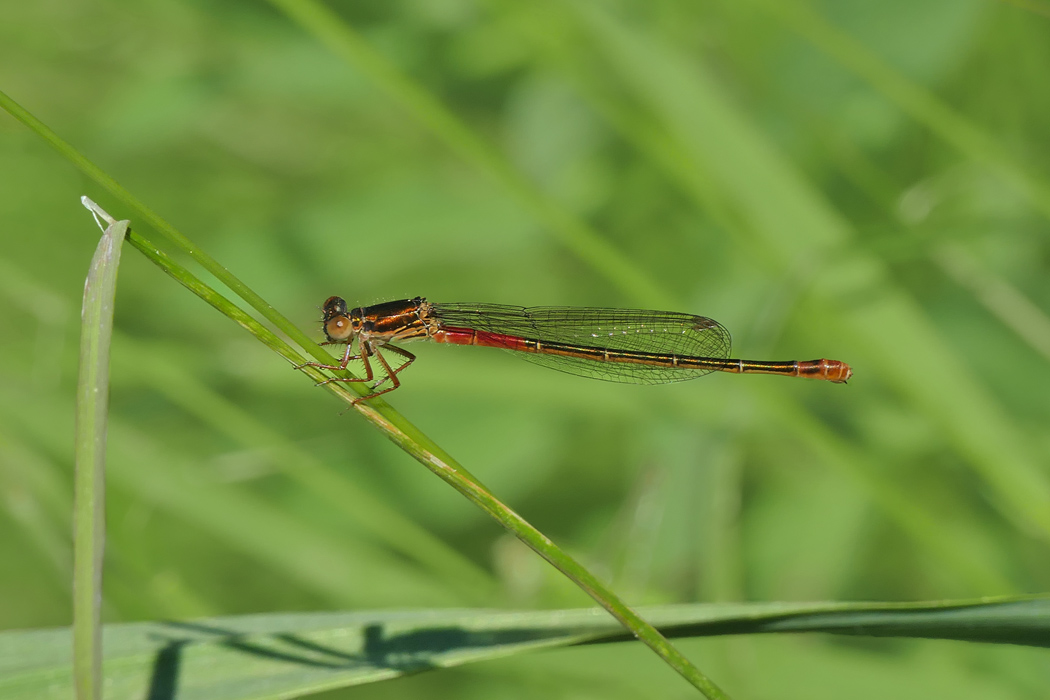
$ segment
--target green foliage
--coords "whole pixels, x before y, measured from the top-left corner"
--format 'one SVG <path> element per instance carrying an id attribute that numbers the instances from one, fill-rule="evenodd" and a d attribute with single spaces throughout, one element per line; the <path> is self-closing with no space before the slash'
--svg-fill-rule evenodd
<path id="1" fill-rule="evenodd" d="M 424 294 L 435 300 L 663 307 L 712 315 L 735 332 L 735 355 L 759 359 L 831 357 L 851 362 L 857 374 L 848 387 L 729 375 L 666 387 L 617 386 L 558 376 L 485 349 L 426 347 L 389 401 L 515 508 L 636 603 L 748 600 L 911 600 L 1047 590 L 1050 579 L 1050 442 L 1047 206 L 1049 19 L 1012 4 L 971 1 L 840 3 L 572 3 L 451 0 L 329 5 L 344 27 L 304 2 L 215 6 L 157 0 L 123 7 L 20 3 L 0 22 L 0 86 L 316 339 L 318 306 L 331 293 L 362 303 Z M 586 598 L 472 507 L 266 350 L 133 254 L 122 265 L 112 363 L 105 619 L 114 622 L 256 612 L 458 606 L 543 608 L 586 605 Z M 0 628 L 60 626 L 70 623 L 72 444 L 79 298 L 94 241 L 76 197 L 87 193 L 118 218 L 133 217 L 13 120 L 0 116 L 0 563 Z M 1042 697 L 1049 682 L 1045 651 L 930 641 L 864 643 L 773 637 L 687 642 L 689 655 L 735 697 Z M 681 680 L 628 644 L 497 661 L 355 690 L 355 697 L 637 697 L 682 692 Z"/>

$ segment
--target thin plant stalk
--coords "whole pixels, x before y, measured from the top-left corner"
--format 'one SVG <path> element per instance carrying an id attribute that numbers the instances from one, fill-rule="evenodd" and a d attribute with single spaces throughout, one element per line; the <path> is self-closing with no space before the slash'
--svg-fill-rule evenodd
<path id="1" fill-rule="evenodd" d="M 74 508 L 73 638 L 75 688 L 77 700 L 102 700 L 102 637 L 101 616 L 103 561 L 105 541 L 105 464 L 110 352 L 117 273 L 122 243 L 128 228 L 128 221 L 115 221 L 99 210 L 93 210 L 108 223 L 91 262 L 84 293 L 76 410 L 75 445 Z M 85 197 L 85 206 L 91 207 Z"/>
<path id="2" fill-rule="evenodd" d="M 348 403 L 396 444 L 481 508 L 580 587 L 677 672 L 709 698 L 726 698 L 725 694 L 663 636 L 594 576 L 516 513 L 500 501 L 461 465 L 384 401 L 379 399 L 353 404 L 355 398 L 365 395 L 369 388 L 359 384 L 347 385 L 336 382 L 324 386 Z M 135 211 L 150 225 L 207 269 L 315 359 L 330 363 L 332 357 L 261 297 L 130 193 L 7 95 L 0 91 L 0 106 L 43 138 L 85 174 Z M 304 358 L 275 334 L 217 292 L 206 285 L 139 234 L 128 232 L 128 241 L 175 279 L 250 332 L 266 345 L 295 365 L 303 364 Z M 302 368 L 315 382 L 326 378 L 313 368 Z M 341 376 L 352 376 L 343 370 Z"/>
<path id="3" fill-rule="evenodd" d="M 709 679 L 662 635 L 585 568 L 499 499 L 454 459 L 387 405 L 378 410 L 365 402 L 353 404 L 359 394 L 349 391 L 343 382 L 325 383 L 324 388 L 362 413 L 392 441 L 479 507 L 575 583 L 618 620 L 637 638 L 651 648 L 666 662 L 707 697 L 713 700 L 729 697 Z M 167 274 L 242 327 L 266 345 L 293 364 L 300 365 L 305 359 L 283 340 L 161 251 L 151 242 L 135 232 L 129 232 L 128 241 Z M 313 367 L 303 367 L 302 371 L 315 381 L 322 381 L 327 377 Z"/>

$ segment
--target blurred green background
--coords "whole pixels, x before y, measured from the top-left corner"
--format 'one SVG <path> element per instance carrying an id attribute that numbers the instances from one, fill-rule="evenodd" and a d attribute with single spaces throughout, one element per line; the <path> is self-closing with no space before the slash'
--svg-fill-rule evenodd
<path id="1" fill-rule="evenodd" d="M 302 327 L 319 335 L 319 304 L 333 293 L 359 304 L 422 295 L 436 301 L 658 307 L 713 316 L 734 332 L 734 356 L 757 359 L 841 358 L 856 371 L 849 386 L 727 374 L 665 387 L 634 387 L 570 378 L 486 349 L 422 346 L 392 403 L 530 521 L 637 603 L 736 600 L 913 600 L 1050 590 L 1050 238 L 1050 3 L 953 0 L 554 3 L 487 0 L 329 2 L 361 49 L 340 56 L 274 4 L 145 1 L 8 3 L 0 27 L 0 86 Z M 441 606 L 547 608 L 591 602 L 454 492 L 243 332 L 127 248 L 119 280 L 112 374 L 105 620 L 119 621 L 275 611 Z M 77 198 L 86 193 L 119 218 L 122 209 L 12 118 L 0 117 L 0 629 L 69 624 L 72 418 L 81 288 L 98 232 Z M 684 651 L 735 698 L 1044 698 L 1050 679 L 1045 651 L 939 642 L 788 636 L 681 642 Z M 543 653 L 331 694 L 325 697 L 587 698 L 688 697 L 690 689 L 640 644 Z"/>

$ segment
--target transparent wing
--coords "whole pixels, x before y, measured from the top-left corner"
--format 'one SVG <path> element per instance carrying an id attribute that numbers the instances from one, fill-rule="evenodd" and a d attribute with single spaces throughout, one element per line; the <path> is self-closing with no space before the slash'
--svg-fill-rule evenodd
<path id="1" fill-rule="evenodd" d="M 431 315 L 445 327 L 464 328 L 531 340 L 600 351 L 641 353 L 654 356 L 700 357 L 724 359 L 730 356 L 731 340 L 728 331 L 714 320 L 700 316 L 670 312 L 577 307 L 522 307 L 475 303 L 431 304 Z M 706 369 L 653 366 L 638 362 L 619 362 L 538 352 L 516 352 L 522 359 L 570 374 L 617 382 L 652 384 L 666 383 L 696 378 L 712 371 Z"/>

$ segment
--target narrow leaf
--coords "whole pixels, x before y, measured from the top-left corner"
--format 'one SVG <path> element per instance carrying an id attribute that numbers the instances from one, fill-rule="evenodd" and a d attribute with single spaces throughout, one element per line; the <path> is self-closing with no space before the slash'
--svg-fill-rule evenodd
<path id="1" fill-rule="evenodd" d="M 86 281 L 83 301 L 75 435 L 73 640 L 76 697 L 82 700 L 100 700 L 102 684 L 101 613 L 102 573 L 105 532 L 104 486 L 110 350 L 116 282 L 122 242 L 128 229 L 128 221 L 115 222 L 84 197 L 85 206 L 109 222 L 92 260 Z"/>
<path id="2" fill-rule="evenodd" d="M 106 626 L 106 681 L 108 698 L 177 697 L 181 699 L 240 700 L 296 697 L 308 693 L 389 679 L 413 673 L 492 659 L 544 648 L 625 641 L 631 636 L 601 609 L 501 613 L 487 610 L 444 610 L 250 615 L 183 622 L 152 622 Z M 640 612 L 670 638 L 767 633 L 825 632 L 861 636 L 888 636 L 1050 646 L 1050 597 L 1016 597 L 993 599 L 923 603 L 755 603 L 678 605 L 644 608 Z M 64 698 L 69 696 L 68 629 L 0 632 L 0 696 L 13 700 Z"/>

